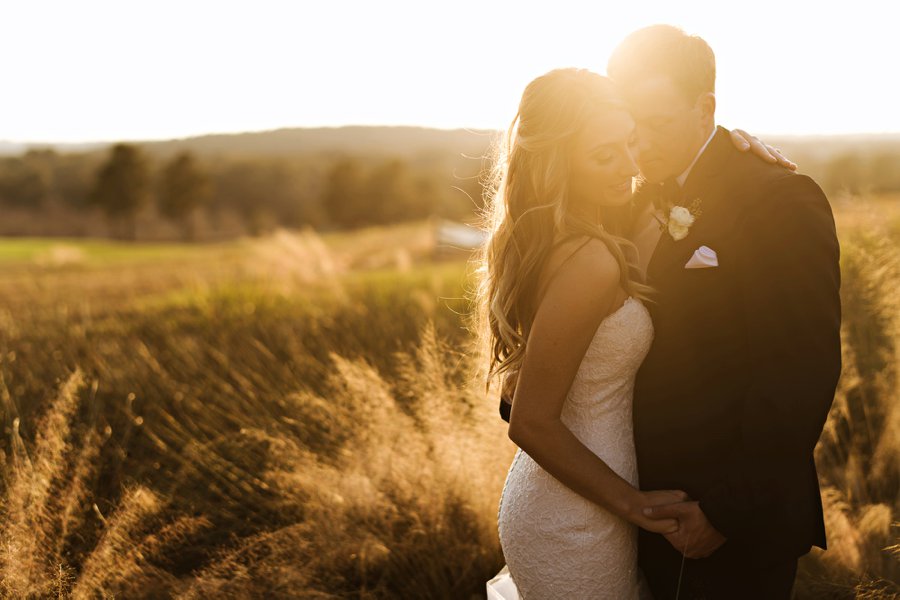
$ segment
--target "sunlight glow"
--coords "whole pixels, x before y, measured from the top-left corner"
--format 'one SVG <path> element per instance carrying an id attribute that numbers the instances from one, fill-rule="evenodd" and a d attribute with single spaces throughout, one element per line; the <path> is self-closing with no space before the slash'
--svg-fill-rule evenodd
<path id="1" fill-rule="evenodd" d="M 760 133 L 900 132 L 900 85 L 889 64 L 900 55 L 900 37 L 894 32 L 900 11 L 891 4 L 867 0 L 847 3 L 759 1 L 737 5 L 709 1 L 561 2 L 328 2 L 171 0 L 122 2 L 91 0 L 76 2 L 39 0 L 4 4 L 0 11 L 0 52 L 5 57 L 0 139 L 23 141 L 71 141 L 172 138 L 206 133 L 354 124 L 402 124 L 441 127 L 505 128 L 527 81 L 553 67 L 582 66 L 604 72 L 609 51 L 631 30 L 666 21 L 706 38 L 718 56 L 718 122 Z"/>

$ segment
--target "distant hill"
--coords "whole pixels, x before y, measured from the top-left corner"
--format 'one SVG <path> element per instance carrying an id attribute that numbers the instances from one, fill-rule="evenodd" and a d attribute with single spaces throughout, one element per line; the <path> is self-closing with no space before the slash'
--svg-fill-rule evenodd
<path id="1" fill-rule="evenodd" d="M 18 155 L 30 150 L 53 149 L 62 153 L 81 153 L 99 149 L 104 149 L 112 144 L 103 142 L 81 143 L 39 143 L 17 142 L 0 141 L 0 156 L 9 156 Z"/>
<path id="2" fill-rule="evenodd" d="M 163 141 L 130 141 L 156 156 L 166 156 L 186 150 L 205 157 L 270 157 L 315 155 L 390 155 L 407 159 L 432 154 L 458 153 L 479 156 L 488 149 L 495 135 L 495 131 L 461 129 L 447 130 L 405 126 L 348 126 L 329 128 L 288 128 L 268 131 L 227 134 L 214 134 Z M 113 143 L 81 144 L 35 144 L 0 142 L 0 154 L 18 154 L 29 148 L 43 148 L 52 147 L 63 153 L 80 152 L 104 149 Z"/>
<path id="3" fill-rule="evenodd" d="M 216 155 L 291 156 L 309 154 L 325 154 L 390 155 L 407 158 L 436 153 L 456 152 L 480 155 L 488 148 L 495 132 L 484 130 L 445 130 L 411 127 L 348 126 L 336 128 L 295 128 L 251 133 L 210 135 L 169 141 L 142 144 L 149 152 L 167 154 L 189 149 L 196 154 L 209 156 Z"/>
<path id="4" fill-rule="evenodd" d="M 24 144 L 8 142 L 4 141 L 0 141 L 0 155 L 13 155 L 21 153 L 22 151 L 26 149 L 26 145 Z"/>
<path id="5" fill-rule="evenodd" d="M 322 128 L 287 128 L 267 131 L 226 134 L 214 134 L 163 141 L 131 141 L 157 157 L 165 157 L 185 149 L 204 157 L 279 157 L 319 155 L 393 156 L 410 159 L 431 155 L 461 154 L 478 157 L 484 154 L 496 137 L 497 131 L 461 129 L 447 130 L 408 126 L 347 126 Z M 900 134 L 872 134 L 793 136 L 768 134 L 759 136 L 769 143 L 805 158 L 848 152 L 868 153 L 877 150 L 900 149 Z M 31 147 L 52 147 L 64 153 L 104 150 L 112 143 L 70 144 L 31 144 L 0 141 L 0 155 L 18 154 Z"/>

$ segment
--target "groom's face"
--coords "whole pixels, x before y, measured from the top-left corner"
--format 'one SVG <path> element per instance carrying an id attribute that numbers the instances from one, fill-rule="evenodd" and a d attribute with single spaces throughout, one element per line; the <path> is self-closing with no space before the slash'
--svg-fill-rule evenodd
<path id="1" fill-rule="evenodd" d="M 636 82 L 623 91 L 635 121 L 638 144 L 637 162 L 642 174 L 652 183 L 662 181 L 669 177 L 680 175 L 691 163 L 708 136 L 708 125 L 704 108 L 697 99 L 691 100 L 668 76 L 658 75 Z"/>

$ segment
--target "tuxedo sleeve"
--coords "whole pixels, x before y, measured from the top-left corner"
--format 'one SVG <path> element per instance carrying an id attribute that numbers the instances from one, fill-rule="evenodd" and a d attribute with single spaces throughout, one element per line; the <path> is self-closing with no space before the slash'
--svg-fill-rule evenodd
<path id="1" fill-rule="evenodd" d="M 511 405 L 507 402 L 501 397 L 499 405 L 499 412 L 502 420 L 508 423 L 510 422 Z"/>
<path id="2" fill-rule="evenodd" d="M 830 409 L 841 368 L 840 327 L 841 316 L 840 297 L 839 247 L 830 205 L 818 185 L 807 176 L 790 174 L 769 184 L 755 202 L 747 207 L 734 264 L 742 298 L 739 313 L 744 319 L 749 379 L 740 403 L 739 455 L 728 475 L 699 498 L 701 509 L 715 528 L 728 538 L 741 538 L 749 534 L 771 508 L 787 504 L 791 490 L 797 488 L 797 478 L 807 476 L 813 452 Z"/>

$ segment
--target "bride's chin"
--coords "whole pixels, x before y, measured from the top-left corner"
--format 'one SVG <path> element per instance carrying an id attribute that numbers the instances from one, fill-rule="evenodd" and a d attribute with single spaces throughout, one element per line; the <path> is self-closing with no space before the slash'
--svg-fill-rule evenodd
<path id="1" fill-rule="evenodd" d="M 614 207 L 622 206 L 629 203 L 632 199 L 633 194 L 630 189 L 627 191 L 608 195 L 604 200 L 604 205 Z"/>

